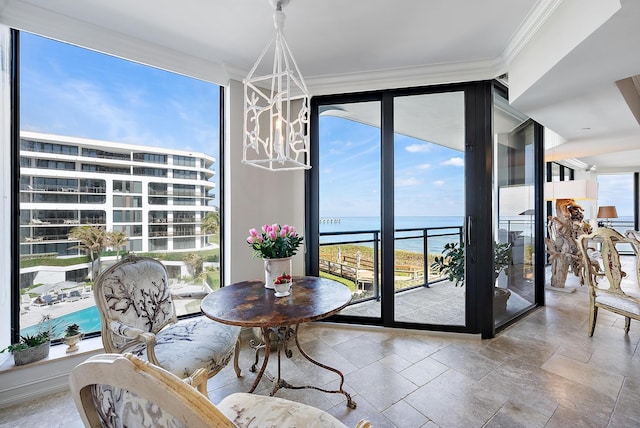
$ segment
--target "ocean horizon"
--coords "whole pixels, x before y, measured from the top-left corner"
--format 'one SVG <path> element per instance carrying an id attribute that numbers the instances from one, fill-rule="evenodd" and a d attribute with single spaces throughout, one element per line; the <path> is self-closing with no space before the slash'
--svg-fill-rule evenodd
<path id="1" fill-rule="evenodd" d="M 370 241 L 368 242 L 358 242 L 357 245 L 373 246 L 373 231 L 380 232 L 381 217 L 365 216 L 346 217 L 340 216 L 321 216 L 319 228 L 321 235 L 320 240 L 321 244 L 345 241 Z M 428 253 L 440 254 L 447 243 L 452 242 L 460 242 L 459 232 L 464 220 L 464 216 L 395 216 L 395 227 L 396 231 L 403 229 L 445 228 L 440 230 L 430 230 L 428 240 Z M 510 216 L 501 218 L 498 233 L 505 232 L 516 232 L 528 239 L 533 238 L 533 216 Z M 417 252 L 423 253 L 423 245 L 422 232 L 418 230 L 413 232 L 396 232 L 395 249 Z M 622 216 L 615 220 L 613 226 L 622 233 L 633 224 L 633 217 Z M 321 236 L 324 234 L 341 233 L 333 236 L 329 235 Z M 420 234 L 417 238 L 406 238 Z M 615 227 L 617 222 L 620 227 Z M 343 232 L 355 232 L 347 234 Z"/>
<path id="2" fill-rule="evenodd" d="M 358 217 L 322 216 L 319 227 L 321 236 L 320 240 L 321 244 L 328 243 L 335 243 L 347 241 L 370 241 L 357 243 L 356 245 L 373 246 L 373 231 L 380 231 L 380 217 Z M 429 253 L 441 253 L 446 243 L 460 241 L 459 231 L 463 224 L 463 216 L 395 216 L 395 230 L 407 229 L 446 228 L 442 229 L 429 231 L 428 248 Z M 396 232 L 395 249 L 417 252 L 423 252 L 423 241 L 421 229 L 410 232 Z M 321 235 L 341 232 L 354 232 L 354 233 L 324 236 Z M 431 236 L 433 235 L 445 235 L 443 236 Z M 416 238 L 409 238 L 416 235 Z"/>

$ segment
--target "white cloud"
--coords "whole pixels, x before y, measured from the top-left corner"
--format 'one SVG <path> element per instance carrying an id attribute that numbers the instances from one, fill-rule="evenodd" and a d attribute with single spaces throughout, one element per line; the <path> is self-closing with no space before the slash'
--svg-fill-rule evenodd
<path id="1" fill-rule="evenodd" d="M 463 167 L 464 165 L 464 159 L 459 157 L 454 157 L 452 158 L 447 160 L 441 163 L 441 165 Z"/>
<path id="2" fill-rule="evenodd" d="M 437 186 L 441 186 L 445 184 L 445 181 L 441 180 L 437 180 L 432 183 Z"/>
<path id="3" fill-rule="evenodd" d="M 407 151 L 411 153 L 425 152 L 429 152 L 431 149 L 431 145 L 427 144 L 412 144 L 406 147 L 406 151 Z"/>
<path id="4" fill-rule="evenodd" d="M 409 178 L 399 179 L 395 181 L 395 185 L 398 187 L 406 187 L 413 186 L 421 184 L 421 181 L 415 178 L 411 177 Z"/>
<path id="5" fill-rule="evenodd" d="M 427 169 L 431 168 L 431 164 L 422 164 L 417 166 L 418 169 Z"/>

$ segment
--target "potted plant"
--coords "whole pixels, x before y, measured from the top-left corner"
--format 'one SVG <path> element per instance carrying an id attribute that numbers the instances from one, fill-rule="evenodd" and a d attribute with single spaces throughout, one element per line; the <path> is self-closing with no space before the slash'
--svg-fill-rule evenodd
<path id="1" fill-rule="evenodd" d="M 265 276 L 265 287 L 273 289 L 273 284 L 276 278 L 280 273 L 291 274 L 291 259 L 297 252 L 298 248 L 303 241 L 303 237 L 298 235 L 294 227 L 287 225 L 281 226 L 276 223 L 272 225 L 266 224 L 262 227 L 262 233 L 260 233 L 254 228 L 249 230 L 250 235 L 247 239 L 247 243 L 251 246 L 254 251 L 254 256 L 262 258 L 264 262 Z"/>
<path id="2" fill-rule="evenodd" d="M 457 243 L 447 243 L 442 252 L 443 256 L 436 256 L 434 262 L 430 265 L 438 274 L 445 275 L 450 281 L 455 282 L 455 286 L 464 285 L 464 243 L 461 243 L 459 247 Z M 496 287 L 495 283 L 500 273 L 510 266 L 512 262 L 512 248 L 510 243 L 503 243 L 495 241 L 494 266 L 494 315 L 502 311 L 506 310 L 507 301 L 511 294 L 510 290 Z"/>
<path id="3" fill-rule="evenodd" d="M 82 339 L 82 335 L 80 327 L 78 324 L 74 323 L 67 326 L 65 330 L 65 334 L 62 340 L 68 347 L 66 351 L 67 353 L 74 352 L 78 350 L 78 344 Z"/>
<path id="4" fill-rule="evenodd" d="M 54 327 L 49 315 L 42 318 L 38 325 L 36 333 L 21 335 L 18 342 L 10 345 L 0 352 L 8 351 L 12 353 L 14 357 L 15 366 L 26 364 L 44 359 L 49 355 L 51 334 Z"/>

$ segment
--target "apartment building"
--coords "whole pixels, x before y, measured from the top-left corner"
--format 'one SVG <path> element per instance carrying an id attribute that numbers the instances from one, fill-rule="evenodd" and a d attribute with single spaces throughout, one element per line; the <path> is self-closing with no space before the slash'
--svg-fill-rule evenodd
<path id="1" fill-rule="evenodd" d="M 128 237 L 125 250 L 137 252 L 163 252 L 196 250 L 208 247 L 207 238 L 201 234 L 201 222 L 207 213 L 216 211 L 212 165 L 216 162 L 213 157 L 203 153 L 31 132 L 22 132 L 20 146 L 20 256 L 35 256 L 54 253 L 60 256 L 74 256 L 82 254 L 77 241 L 69 238 L 71 228 L 81 225 L 103 226 L 107 231 L 123 231 Z"/>

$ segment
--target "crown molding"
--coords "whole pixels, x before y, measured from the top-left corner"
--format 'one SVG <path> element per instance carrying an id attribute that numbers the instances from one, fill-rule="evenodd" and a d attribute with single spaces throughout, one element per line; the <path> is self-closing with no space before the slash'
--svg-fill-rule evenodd
<path id="1" fill-rule="evenodd" d="M 502 55 L 505 64 L 509 65 L 514 58 L 519 54 L 544 24 L 553 14 L 558 7 L 562 4 L 563 0 L 539 0 L 518 28 L 507 45 Z"/>
<path id="2" fill-rule="evenodd" d="M 179 51 L 120 33 L 104 27 L 92 24 L 46 9 L 35 6 L 19 0 L 7 0 L 0 3 L 0 23 L 9 27 L 34 33 L 93 50 L 176 73 L 220 84 L 226 84 L 229 78 L 222 64 L 183 53 Z"/>

